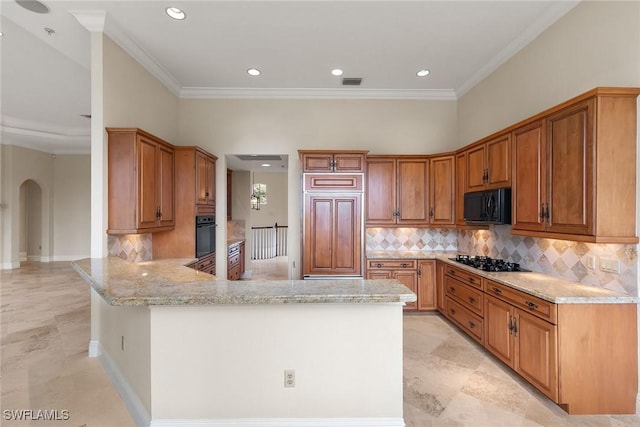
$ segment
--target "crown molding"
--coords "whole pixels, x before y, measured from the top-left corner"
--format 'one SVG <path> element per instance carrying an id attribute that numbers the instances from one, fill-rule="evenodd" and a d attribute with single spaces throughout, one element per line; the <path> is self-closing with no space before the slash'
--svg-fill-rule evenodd
<path id="1" fill-rule="evenodd" d="M 82 25 L 90 32 L 103 32 L 106 18 L 106 11 L 102 10 L 72 10 L 68 11 L 78 20 L 78 22 Z"/>
<path id="2" fill-rule="evenodd" d="M 548 28 L 578 4 L 581 0 L 568 0 L 556 3 L 550 8 L 538 19 L 525 29 L 525 31 L 517 37 L 474 74 L 455 91 L 459 99 L 475 86 L 499 68 L 503 64 L 509 60 L 530 43 Z"/>
<path id="3" fill-rule="evenodd" d="M 457 99 L 455 91 L 451 90 L 430 90 L 426 89 L 410 90 L 376 89 L 332 88 L 315 88 L 311 89 L 293 88 L 220 88 L 198 87 L 184 87 L 180 92 L 180 98 L 191 99 L 361 99 L 412 100 L 442 100 L 453 101 Z"/>
<path id="4" fill-rule="evenodd" d="M 124 30 L 111 19 L 107 19 L 105 26 L 105 34 L 110 38 L 136 61 L 151 74 L 156 78 L 174 95 L 179 96 L 181 91 L 182 87 L 178 81 L 143 48 L 138 45 L 134 40 L 127 36 Z"/>

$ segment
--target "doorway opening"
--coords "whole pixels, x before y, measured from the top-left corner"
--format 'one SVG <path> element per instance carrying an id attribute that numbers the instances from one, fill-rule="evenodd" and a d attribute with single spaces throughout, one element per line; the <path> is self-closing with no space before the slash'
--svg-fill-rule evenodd
<path id="1" fill-rule="evenodd" d="M 34 180 L 28 179 L 21 184 L 20 189 L 20 205 L 19 242 L 19 258 L 20 262 L 31 261 L 41 261 L 42 257 L 42 191 L 40 186 Z"/>
<path id="2" fill-rule="evenodd" d="M 245 240 L 245 272 L 240 278 L 246 280 L 277 280 L 289 278 L 287 243 L 288 213 L 288 155 L 276 154 L 254 154 L 250 155 L 226 155 L 228 190 L 227 202 L 228 208 L 227 239 L 232 240 Z"/>

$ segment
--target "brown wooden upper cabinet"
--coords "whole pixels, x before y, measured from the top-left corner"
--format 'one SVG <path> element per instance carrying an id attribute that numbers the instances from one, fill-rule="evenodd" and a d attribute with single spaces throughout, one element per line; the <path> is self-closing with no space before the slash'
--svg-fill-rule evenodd
<path id="1" fill-rule="evenodd" d="M 196 204 L 210 206 L 215 206 L 215 166 L 216 158 L 201 151 L 196 151 Z"/>
<path id="2" fill-rule="evenodd" d="M 319 150 L 299 150 L 303 172 L 324 173 L 361 173 L 365 171 L 365 156 L 368 151 L 337 151 L 331 152 Z"/>
<path id="3" fill-rule="evenodd" d="M 464 219 L 464 194 L 466 190 L 466 179 L 467 157 L 467 151 L 463 151 L 456 154 L 456 166 L 455 171 L 456 175 L 455 184 L 455 219 L 456 225 L 466 226 Z"/>
<path id="4" fill-rule="evenodd" d="M 480 191 L 486 189 L 502 188 L 511 186 L 511 137 L 510 133 L 506 133 L 474 146 L 465 150 L 466 154 L 466 183 L 465 192 Z"/>
<path id="5" fill-rule="evenodd" d="M 513 234 L 535 235 L 584 241 L 617 243 L 638 242 L 635 233 L 635 187 L 636 129 L 636 99 L 640 91 L 636 89 L 597 89 L 561 105 L 534 121 L 525 124 L 513 131 Z"/>
<path id="6" fill-rule="evenodd" d="M 153 232 L 173 229 L 175 220 L 174 215 L 174 149 L 171 144 L 140 129 L 134 128 L 107 128 L 108 138 L 108 234 L 129 234 Z"/>
<path id="7" fill-rule="evenodd" d="M 365 217 L 366 225 L 424 225 L 429 223 L 429 173 L 429 158 L 424 156 L 367 156 L 366 212 Z"/>
<path id="8" fill-rule="evenodd" d="M 433 225 L 455 225 L 455 156 L 452 154 L 430 158 L 429 171 L 430 177 L 429 222 Z"/>

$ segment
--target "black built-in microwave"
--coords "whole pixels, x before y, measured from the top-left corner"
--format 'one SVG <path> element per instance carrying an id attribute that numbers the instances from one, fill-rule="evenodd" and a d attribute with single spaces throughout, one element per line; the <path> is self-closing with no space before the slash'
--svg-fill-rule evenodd
<path id="1" fill-rule="evenodd" d="M 481 224 L 511 224 L 511 189 L 507 188 L 464 193 L 464 221 L 468 223 Z"/>

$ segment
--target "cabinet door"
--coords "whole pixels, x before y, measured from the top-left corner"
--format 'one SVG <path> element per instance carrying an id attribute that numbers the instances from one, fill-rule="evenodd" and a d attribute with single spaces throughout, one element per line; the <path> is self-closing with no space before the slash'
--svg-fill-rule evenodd
<path id="1" fill-rule="evenodd" d="M 434 260 L 418 261 L 418 275 L 417 296 L 418 294 L 417 306 L 418 310 L 436 310 L 437 306 L 436 297 L 436 269 Z"/>
<path id="2" fill-rule="evenodd" d="M 424 224 L 428 224 L 429 219 L 428 214 L 428 159 L 397 159 L 397 185 L 398 189 L 397 200 L 397 224 L 409 224 L 413 225 Z"/>
<path id="3" fill-rule="evenodd" d="M 487 170 L 486 175 L 486 189 L 511 187 L 511 134 L 507 133 L 492 140 L 486 143 L 486 156 L 487 154 L 486 166 Z"/>
<path id="4" fill-rule="evenodd" d="M 157 204 L 159 208 L 159 218 L 158 216 L 159 226 L 173 226 L 175 222 L 174 213 L 174 152 L 172 149 L 159 145 L 158 150 L 159 162 L 157 184 L 158 182 Z"/>
<path id="5" fill-rule="evenodd" d="M 430 159 L 429 169 L 430 177 L 430 206 L 429 211 L 430 223 L 434 225 L 455 225 L 455 195 L 454 197 L 455 188 L 454 155 L 449 155 Z"/>
<path id="6" fill-rule="evenodd" d="M 531 383 L 544 394 L 554 401 L 558 401 L 557 332 L 556 326 L 530 314 L 514 308 L 516 317 L 517 334 L 516 343 L 516 362 L 514 368 L 521 376 Z"/>
<path id="7" fill-rule="evenodd" d="M 379 280 L 392 279 L 392 272 L 389 270 L 371 270 L 367 271 L 367 279 L 374 280 Z"/>
<path id="8" fill-rule="evenodd" d="M 138 228 L 142 229 L 156 227 L 158 219 L 159 207 L 157 203 L 157 192 L 156 181 L 158 177 L 158 152 L 157 145 L 154 141 L 141 137 L 138 140 L 138 153 L 139 151 L 138 163 Z"/>
<path id="9" fill-rule="evenodd" d="M 435 281 L 436 289 L 436 299 L 437 309 L 440 313 L 445 314 L 445 294 L 444 289 L 445 271 L 445 267 L 444 262 L 436 261 L 436 283 Z"/>
<path id="10" fill-rule="evenodd" d="M 392 272 L 392 277 L 402 283 L 413 292 L 417 294 L 419 299 L 419 294 L 417 288 L 417 270 L 397 270 Z M 407 302 L 404 307 L 404 310 L 415 310 L 417 307 L 417 300 L 412 302 Z"/>
<path id="11" fill-rule="evenodd" d="M 456 224 L 461 225 L 465 225 L 464 216 L 464 197 L 466 182 L 467 156 L 466 152 L 456 154 L 456 189 L 455 200 Z"/>
<path id="12" fill-rule="evenodd" d="M 207 157 L 206 168 L 206 189 L 205 194 L 206 200 L 206 204 L 210 206 L 215 206 L 215 200 L 216 202 L 215 193 L 216 190 L 215 185 L 215 160 Z"/>
<path id="13" fill-rule="evenodd" d="M 302 168 L 303 172 L 333 172 L 333 154 L 327 153 L 303 153 L 301 158 L 302 164 Z"/>
<path id="14" fill-rule="evenodd" d="M 551 232 L 593 235 L 593 160 L 594 156 L 593 133 L 593 120 L 594 108 L 593 100 L 587 100 L 550 116 L 547 120 L 547 129 L 548 183 L 548 192 L 549 214 L 547 230 Z"/>
<path id="15" fill-rule="evenodd" d="M 465 191 L 467 192 L 483 190 L 485 188 L 486 166 L 486 148 L 484 144 L 472 148 L 466 151 L 466 185 Z"/>
<path id="16" fill-rule="evenodd" d="M 360 173 L 365 171 L 365 157 L 363 154 L 349 153 L 342 153 L 338 154 L 335 154 L 333 158 L 334 164 L 334 171 L 337 172 L 356 173 Z"/>
<path id="17" fill-rule="evenodd" d="M 514 170 L 513 179 L 512 204 L 513 212 L 512 219 L 513 229 L 541 231 L 545 228 L 544 211 L 546 200 L 546 158 L 544 121 L 537 121 L 513 132 L 513 164 Z"/>
<path id="18" fill-rule="evenodd" d="M 361 194 L 338 196 L 339 195 L 307 194 L 305 198 L 305 216 L 304 245 L 305 257 L 303 274 L 330 274 L 360 275 L 362 270 L 361 265 Z"/>
<path id="19" fill-rule="evenodd" d="M 207 200 L 207 157 L 202 154 L 203 153 L 196 152 L 196 204 L 206 204 Z"/>
<path id="20" fill-rule="evenodd" d="M 488 350 L 510 367 L 514 367 L 515 359 L 515 353 L 514 336 L 511 329 L 514 319 L 512 311 L 512 306 L 487 294 L 485 298 L 484 323 L 485 331 L 485 348 Z"/>
<path id="21" fill-rule="evenodd" d="M 367 160 L 367 169 L 366 178 L 367 182 L 366 191 L 366 213 L 365 220 L 367 224 L 374 224 L 378 225 L 395 224 L 396 218 L 394 214 L 396 207 L 396 161 L 392 158 L 371 158 Z"/>

